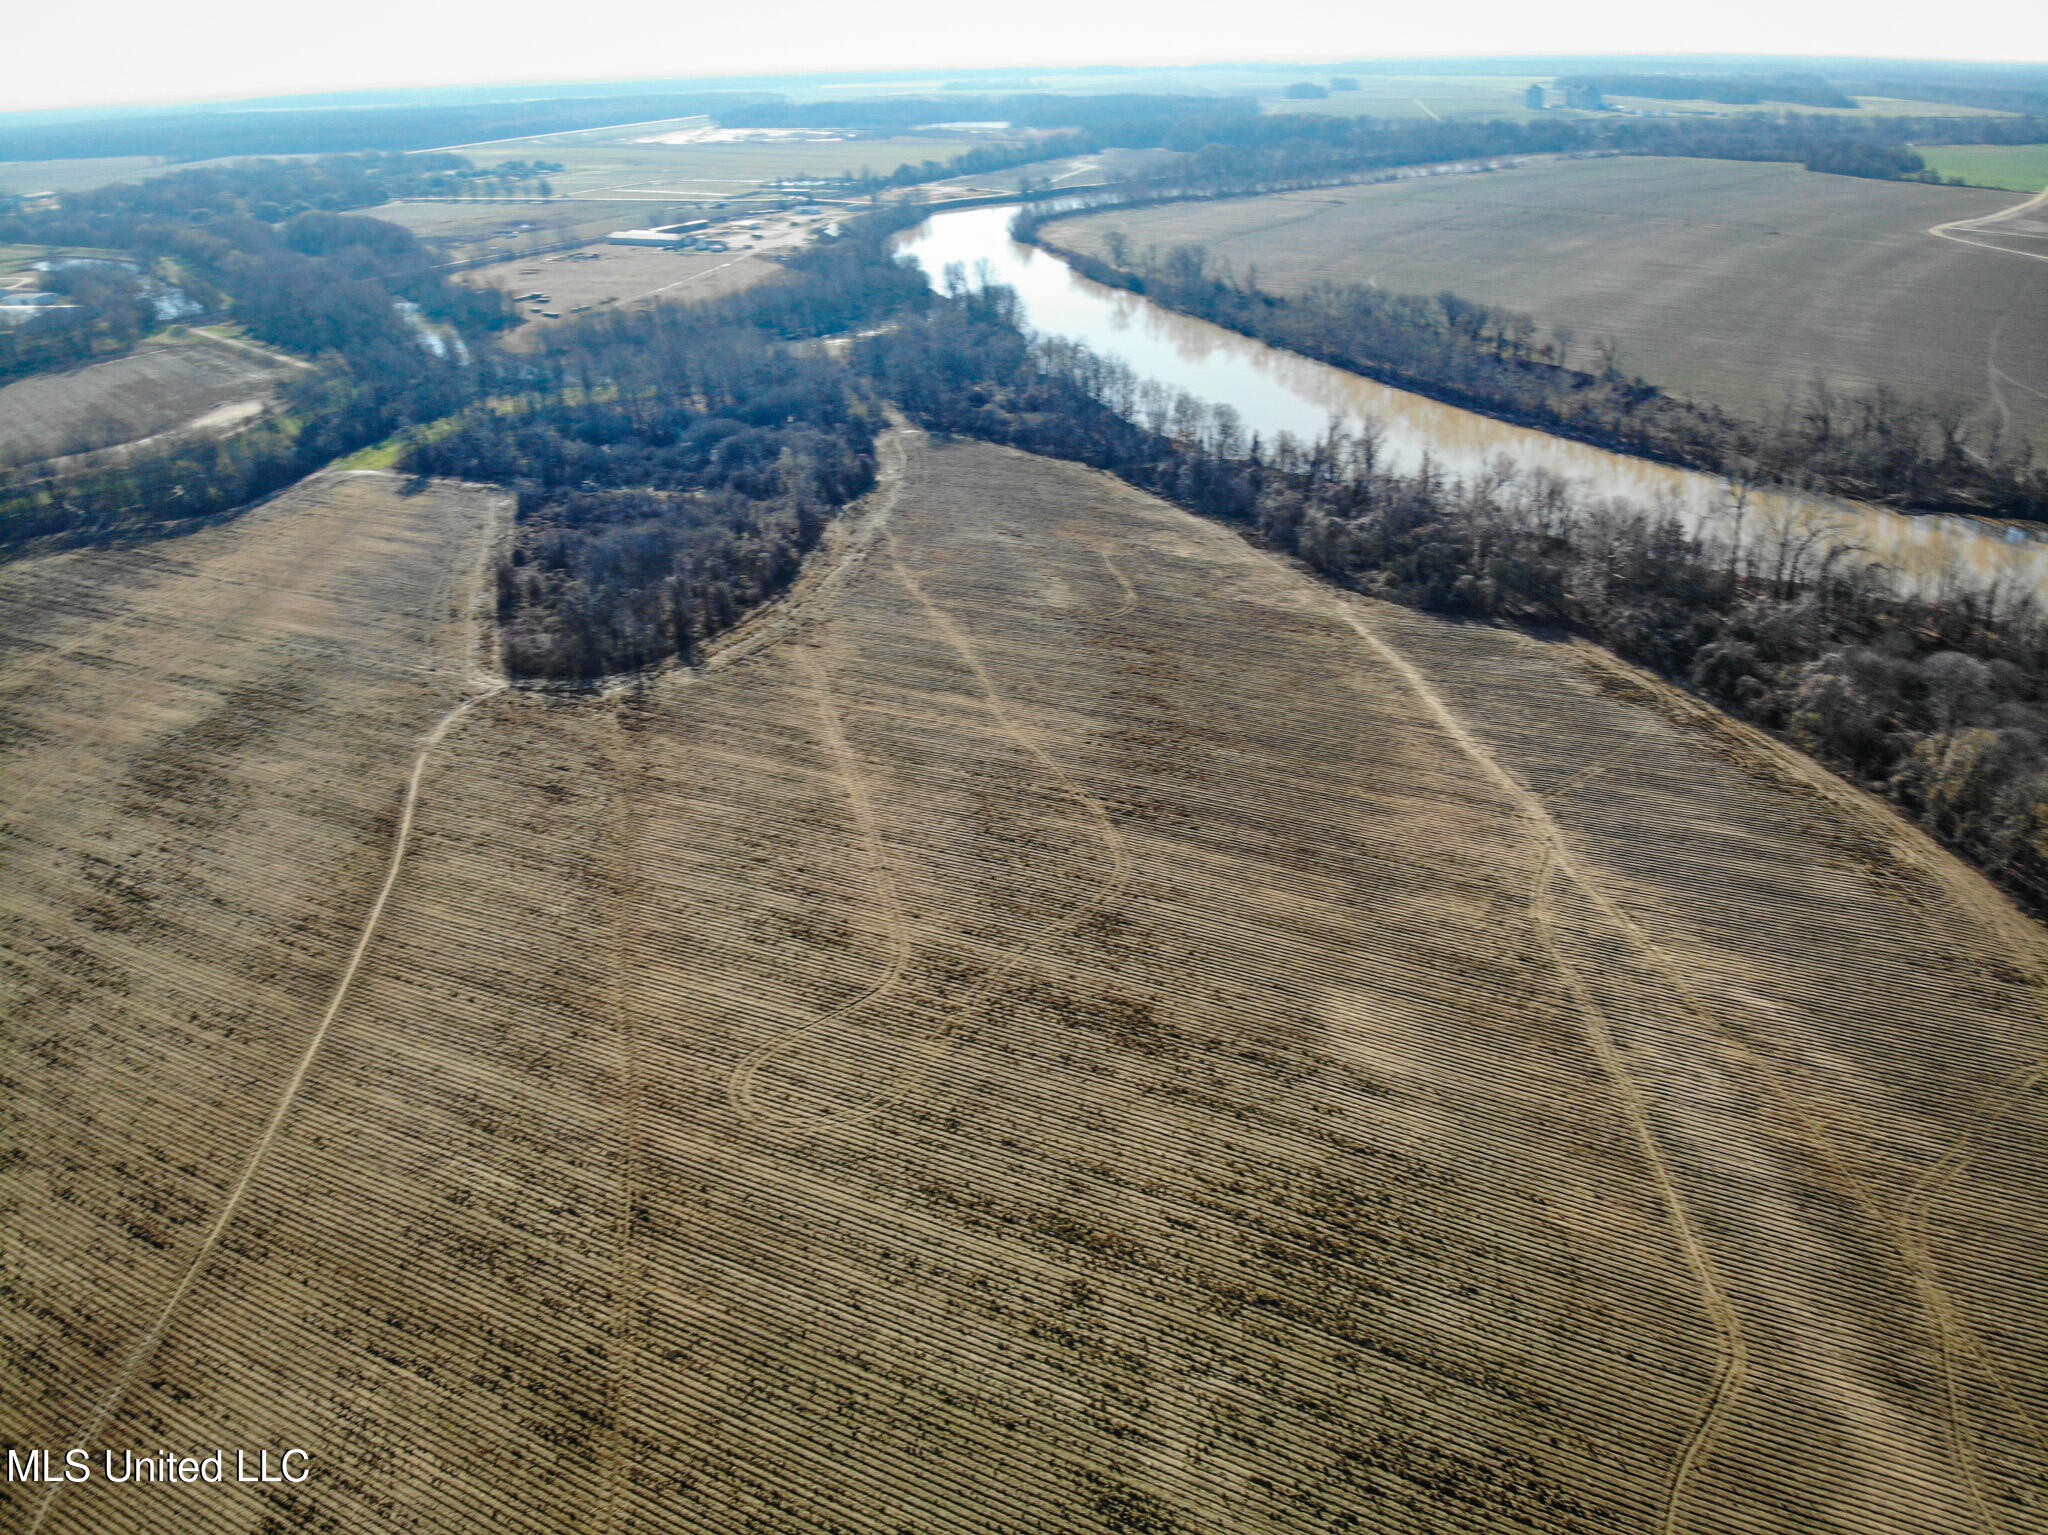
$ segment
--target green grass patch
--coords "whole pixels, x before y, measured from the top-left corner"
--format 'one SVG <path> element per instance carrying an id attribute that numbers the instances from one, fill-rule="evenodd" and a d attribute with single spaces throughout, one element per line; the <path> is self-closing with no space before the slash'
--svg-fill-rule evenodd
<path id="1" fill-rule="evenodd" d="M 2029 193 L 2038 192 L 2048 186 L 2048 144 L 2001 145 L 1915 146 L 1915 150 L 1931 167 L 1945 177 L 1958 177 L 1969 185 Z"/>
<path id="2" fill-rule="evenodd" d="M 340 469 L 395 469 L 400 458 L 411 444 L 410 439 L 401 434 L 359 450 L 336 461 L 333 467 Z"/>
<path id="3" fill-rule="evenodd" d="M 335 461 L 332 467 L 342 469 L 372 469 L 395 470 L 406 453 L 416 445 L 441 439 L 458 429 L 469 417 L 470 412 L 459 412 L 419 426 L 411 427 Z M 508 398 L 486 402 L 486 408 L 499 413 L 509 413 L 518 407 L 516 402 Z"/>

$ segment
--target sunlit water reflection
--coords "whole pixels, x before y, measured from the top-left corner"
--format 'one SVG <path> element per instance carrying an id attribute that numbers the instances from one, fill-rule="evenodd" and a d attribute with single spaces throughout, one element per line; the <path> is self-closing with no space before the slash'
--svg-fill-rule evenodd
<path id="1" fill-rule="evenodd" d="M 1398 467 L 1415 468 L 1426 455 L 1455 475 L 1489 470 L 1504 454 L 1522 469 L 1557 473 L 1590 495 L 1621 497 L 1645 506 L 1667 501 L 1693 528 L 1725 527 L 1731 487 L 1719 478 L 1652 463 L 1498 421 L 1389 387 L 1157 306 L 1146 298 L 1086 280 L 1056 257 L 1008 237 L 1014 207 L 997 206 L 939 214 L 899 237 L 898 249 L 914 257 L 935 287 L 953 262 L 1017 291 L 1027 323 L 1041 334 L 1074 340 L 1127 365 L 1140 380 L 1152 379 L 1238 412 L 1248 432 L 1313 439 L 1335 421 L 1348 427 L 1370 418 L 1382 427 L 1385 460 Z M 2035 589 L 2048 587 L 2048 546 L 2020 528 L 1943 516 L 1905 516 L 1853 502 L 1764 491 L 1751 496 L 1745 516 L 1749 536 L 1770 540 L 1780 529 L 1825 526 L 1832 541 L 1856 545 L 1861 559 L 1886 565 L 1922 591 L 1956 578 L 1979 587 L 1999 578 Z"/>

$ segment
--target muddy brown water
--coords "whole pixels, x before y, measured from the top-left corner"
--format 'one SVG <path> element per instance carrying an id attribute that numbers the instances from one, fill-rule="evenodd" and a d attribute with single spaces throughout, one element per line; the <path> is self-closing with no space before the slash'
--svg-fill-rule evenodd
<path id="1" fill-rule="evenodd" d="M 1732 489 L 1725 480 L 1640 459 L 1509 424 L 1393 388 L 1170 310 L 1136 294 L 1095 284 L 1046 251 L 1018 243 L 1007 232 L 1015 207 L 995 205 L 936 215 L 899 237 L 898 249 L 914 258 L 936 288 L 956 262 L 978 283 L 984 276 L 1016 290 L 1026 322 L 1041 334 L 1082 342 L 1098 353 L 1125 363 L 1141 381 L 1154 380 L 1239 413 L 1247 432 L 1313 439 L 1335 421 L 1352 427 L 1369 418 L 1380 423 L 1387 461 L 1411 469 L 1428 457 L 1451 474 L 1490 472 L 1504 456 L 1521 469 L 1559 474 L 1590 496 L 1621 498 L 1646 507 L 1668 502 L 1693 528 L 1726 530 Z M 1825 543 L 1847 543 L 1925 592 L 1953 580 L 1980 587 L 1997 581 L 2048 590 L 2048 545 L 2027 527 L 1949 516 L 1907 516 L 1858 502 L 1775 492 L 1753 494 L 1744 515 L 1744 543 L 1768 551 L 1782 538 L 1801 539 L 1818 528 Z"/>

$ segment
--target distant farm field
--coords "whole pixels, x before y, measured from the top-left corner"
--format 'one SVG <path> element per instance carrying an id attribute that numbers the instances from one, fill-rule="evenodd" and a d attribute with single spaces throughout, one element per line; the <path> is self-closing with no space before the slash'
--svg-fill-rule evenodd
<path id="1" fill-rule="evenodd" d="M 1350 599 L 1184 513 L 1073 466 L 900 432 L 884 445 L 885 489 L 832 536 L 789 600 L 725 642 L 704 670 L 668 672 L 605 700 L 492 692 L 464 631 L 503 497 L 376 476 L 319 478 L 233 525 L 148 550 L 68 555 L 2 569 L 0 976 L 11 1097 L 3 1435 L 12 1445 L 293 1445 L 316 1471 L 304 1487 L 0 1487 L 10 1525 L 49 1532 L 250 1530 L 1155 1535 L 1943 1531 L 2039 1526 L 2048 1374 L 2048 1126 L 2038 1085 L 2043 938 L 1951 859 L 1795 757 L 1590 654 Z"/>
<path id="2" fill-rule="evenodd" d="M 530 259 L 512 258 L 460 273 L 455 280 L 471 286 L 500 288 L 516 299 L 523 325 L 536 330 L 572 320 L 578 311 L 660 297 L 672 301 L 698 301 L 725 296 L 782 274 L 780 265 L 742 248 L 723 253 L 679 252 L 667 249 L 596 244 L 581 250 Z M 524 301 L 525 294 L 544 292 L 545 300 Z"/>
<path id="3" fill-rule="evenodd" d="M 182 430 L 226 429 L 259 415 L 291 370 L 254 352 L 195 340 L 180 344 L 148 346 L 116 358 L 63 372 L 33 376 L 0 386 L 0 463 L 29 461 L 96 450 Z"/>
<path id="4" fill-rule="evenodd" d="M 533 244 L 550 244 L 571 238 L 600 239 L 610 231 L 660 221 L 661 207 L 637 200 L 616 202 L 560 198 L 550 200 L 400 201 L 365 210 L 370 216 L 403 226 L 427 242 L 444 248 L 452 259 L 475 256 L 495 246 L 510 250 Z"/>
<path id="5" fill-rule="evenodd" d="M 2048 144 L 1996 145 L 1917 146 L 1915 151 L 1935 170 L 1946 176 L 1958 176 L 1971 185 L 2031 193 L 2048 189 Z"/>
<path id="6" fill-rule="evenodd" d="M 1052 239 L 1102 255 L 1104 234 L 1120 228 L 1138 245 L 1196 242 L 1279 293 L 1324 281 L 1372 283 L 1397 291 L 1453 293 L 1531 313 L 1542 325 L 1572 328 L 1580 361 L 1603 334 L 1619 341 L 1621 366 L 1668 388 L 1749 416 L 1770 414 L 1817 374 L 1850 389 L 1885 384 L 1912 394 L 1950 398 L 2048 448 L 2048 304 L 2041 303 L 2042 262 L 1930 235 L 1933 225 L 1996 213 L 2017 201 L 2006 194 L 1815 174 L 1790 165 L 1634 157 L 1529 166 L 1511 171 L 1106 213 L 1053 225 Z"/>
<path id="7" fill-rule="evenodd" d="M 1752 103 L 1726 103 L 1700 99 L 1686 100 L 1611 94 L 1606 99 L 1612 104 L 1631 111 L 1667 115 L 1719 117 L 1751 115 L 1778 115 L 1790 110 L 1806 115 L 1825 118 L 1873 117 L 1952 117 L 1959 118 L 2012 117 L 2017 114 L 1983 107 L 1880 96 L 1854 96 L 1852 107 L 1795 106 L 1788 109 L 1787 103 L 1767 99 Z"/>
<path id="8" fill-rule="evenodd" d="M 56 191 L 82 191 L 119 181 L 137 180 L 175 168 L 153 156 L 33 161 L 0 161 L 0 195 Z"/>
<path id="9" fill-rule="evenodd" d="M 1261 101 L 1261 109 L 1268 113 L 1306 112 L 1324 115 L 1367 115 L 1390 119 L 1442 120 L 1458 117 L 1482 117 L 1533 120 L 1542 114 L 1527 110 L 1523 99 L 1527 88 L 1545 77 L 1530 75 L 1497 76 L 1475 75 L 1363 75 L 1357 75 L 1358 90 L 1332 92 L 1327 97 L 1296 100 L 1274 92 Z M 1306 70 L 1295 78 L 1328 86 L 1330 75 Z"/>
<path id="10" fill-rule="evenodd" d="M 520 157 L 561 163 L 566 169 L 547 174 L 556 196 L 603 197 L 625 201 L 671 198 L 710 199 L 751 191 L 783 178 L 825 178 L 869 172 L 886 176 L 903 165 L 947 160 L 991 141 L 964 137 L 862 138 L 823 142 L 641 144 L 622 134 L 615 142 L 558 144 L 545 139 L 466 147 L 460 151 L 482 165 Z"/>

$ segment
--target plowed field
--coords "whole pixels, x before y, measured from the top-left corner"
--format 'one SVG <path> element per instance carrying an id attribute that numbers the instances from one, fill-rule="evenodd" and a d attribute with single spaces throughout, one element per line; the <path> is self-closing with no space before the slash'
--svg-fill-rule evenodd
<path id="1" fill-rule="evenodd" d="M 453 719 L 466 683 L 454 613 L 486 522 L 482 493 L 326 484 L 280 512 L 308 533 L 347 496 L 356 541 L 318 548 L 254 522 L 132 556 L 65 556 L 5 589 L 37 647 L 13 661 L 5 934 L 15 1123 L 4 1434 L 30 1445 L 304 1447 L 316 1474 L 299 1488 L 64 1487 L 41 1529 L 451 1531 L 2032 1531 L 2048 1525 L 2048 1232 L 2039 941 L 1973 875 L 1794 758 L 1591 655 L 1345 598 L 1190 517 L 1079 468 L 903 434 L 883 489 L 795 593 L 698 673 L 674 673 L 602 702 L 489 692 Z M 177 581 L 186 623 L 153 645 L 139 620 Z M 43 1504 L 7 1487 L 18 1525 Z"/>
<path id="2" fill-rule="evenodd" d="M 94 450 L 184 431 L 226 430 L 262 412 L 287 369 L 252 352 L 195 341 L 182 345 L 148 347 L 111 360 L 63 372 L 27 377 L 0 387 L 0 463 L 18 463 Z"/>
<path id="3" fill-rule="evenodd" d="M 1576 330 L 1575 364 L 1588 366 L 1598 335 L 1618 341 L 1621 367 L 1661 386 L 1748 417 L 1768 420 L 1819 376 L 1839 389 L 1893 391 L 1974 407 L 1977 424 L 2048 447 L 2048 306 L 2041 303 L 2041 263 L 1997 246 L 2038 253 L 2048 248 L 2038 221 L 2002 221 L 1997 237 L 1937 238 L 1938 227 L 2000 215 L 2021 200 L 2008 194 L 1812 173 L 1792 164 L 1625 157 L 1532 165 L 1506 172 L 1108 212 L 1051 226 L 1053 241 L 1102 257 L 1106 232 L 1122 228 L 1136 247 L 1196 242 L 1274 292 L 1293 295 L 1318 282 L 1365 283 L 1424 295 L 1446 290 Z"/>

